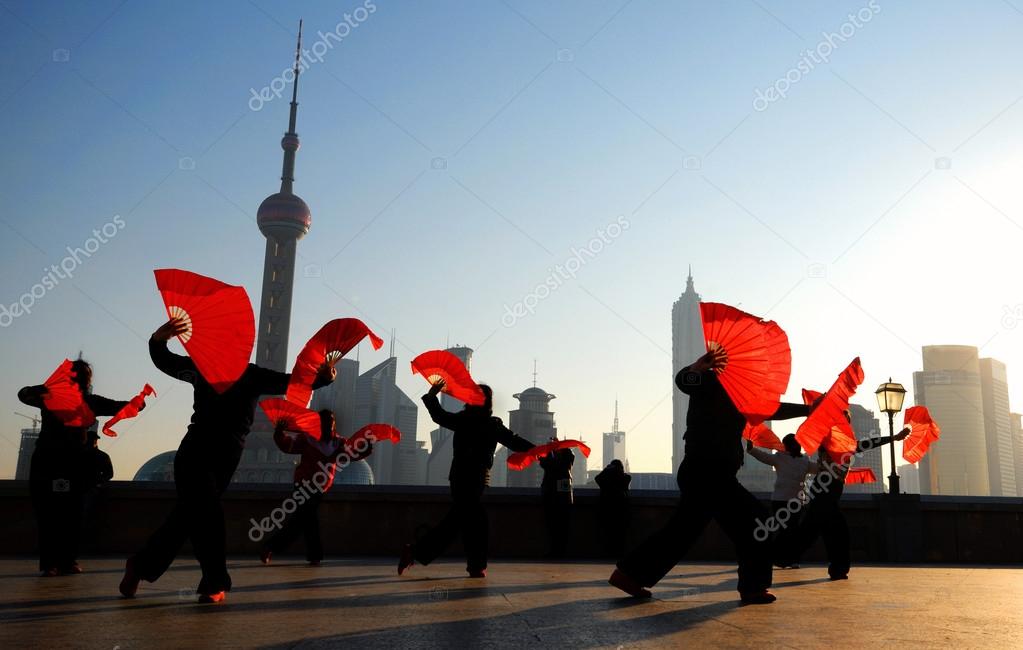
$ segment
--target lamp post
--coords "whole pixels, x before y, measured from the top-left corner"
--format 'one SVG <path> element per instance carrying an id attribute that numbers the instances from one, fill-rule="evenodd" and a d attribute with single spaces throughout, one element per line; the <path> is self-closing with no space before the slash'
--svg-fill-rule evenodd
<path id="1" fill-rule="evenodd" d="M 894 437 L 894 415 L 902 410 L 906 390 L 900 383 L 893 383 L 890 377 L 888 382 L 881 384 L 875 392 L 879 409 L 882 413 L 887 413 L 889 421 L 890 436 Z M 899 478 L 896 472 L 896 465 L 894 445 L 894 440 L 890 445 L 891 474 L 889 476 L 889 494 L 896 495 L 900 493 Z"/>

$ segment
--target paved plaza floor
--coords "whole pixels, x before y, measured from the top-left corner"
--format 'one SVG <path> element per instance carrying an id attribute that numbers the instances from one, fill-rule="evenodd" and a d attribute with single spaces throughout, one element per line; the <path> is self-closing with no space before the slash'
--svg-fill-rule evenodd
<path id="1" fill-rule="evenodd" d="M 739 607 L 734 565 L 681 564 L 655 588 L 652 601 L 632 600 L 606 584 L 611 564 L 494 561 L 486 580 L 467 579 L 461 563 L 446 560 L 398 578 L 392 560 L 348 558 L 329 560 L 316 569 L 295 558 L 281 558 L 264 567 L 253 558 L 234 558 L 230 564 L 235 587 L 223 604 L 199 605 L 193 592 L 200 572 L 192 559 L 179 560 L 157 584 L 143 584 L 137 599 L 124 600 L 116 592 L 124 560 L 110 558 L 82 560 L 86 574 L 40 579 L 30 558 L 0 558 L 0 647 L 78 647 L 126 650 L 133 648 L 277 647 L 422 648 L 531 648 L 760 647 L 956 647 L 1023 648 L 1023 568 L 880 566 L 854 567 L 849 581 L 830 582 L 822 565 L 775 572 L 776 604 Z"/>

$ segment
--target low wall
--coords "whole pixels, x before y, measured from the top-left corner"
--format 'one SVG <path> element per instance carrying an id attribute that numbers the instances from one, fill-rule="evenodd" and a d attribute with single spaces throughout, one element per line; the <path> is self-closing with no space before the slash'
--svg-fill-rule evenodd
<path id="1" fill-rule="evenodd" d="M 920 562 L 966 564 L 1023 564 L 1023 499 L 859 495 L 846 495 L 841 503 L 850 528 L 853 562 Z M 328 555 L 379 555 L 396 557 L 403 545 L 445 514 L 450 503 L 447 488 L 395 486 L 337 486 L 326 496 L 321 507 L 322 535 Z M 176 502 L 172 484 L 114 481 L 96 498 L 83 540 L 83 554 L 126 554 L 137 550 L 162 522 Z M 548 548 L 539 493 L 517 489 L 492 488 L 485 497 L 490 523 L 490 553 L 493 558 L 543 558 Z M 229 554 L 257 554 L 259 530 L 251 540 L 252 523 L 271 516 L 292 493 L 289 485 L 232 485 L 223 499 Z M 33 554 L 36 547 L 36 534 L 26 482 L 0 480 L 0 518 L 5 532 L 0 537 L 0 554 Z M 569 556 L 577 558 L 597 558 L 603 555 L 597 491 L 579 488 L 572 511 Z M 633 546 L 665 523 L 673 513 L 678 498 L 674 492 L 633 491 L 628 543 Z M 686 558 L 690 560 L 733 560 L 733 546 L 714 523 L 710 525 Z M 810 561 L 825 559 L 820 541 L 803 559 Z M 457 556 L 461 551 L 456 543 L 448 554 Z"/>

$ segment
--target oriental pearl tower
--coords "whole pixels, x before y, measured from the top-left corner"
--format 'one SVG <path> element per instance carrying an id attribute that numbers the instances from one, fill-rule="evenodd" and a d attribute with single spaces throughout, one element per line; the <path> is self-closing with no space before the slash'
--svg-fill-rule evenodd
<path id="1" fill-rule="evenodd" d="M 294 70 L 293 93 L 290 105 L 289 126 L 281 141 L 281 146 L 284 151 L 280 191 L 267 197 L 260 205 L 257 214 L 257 225 L 266 239 L 266 244 L 256 356 L 256 365 L 282 372 L 286 371 L 287 349 L 290 324 L 297 242 L 310 231 L 311 212 L 306 202 L 293 193 L 295 161 L 300 144 L 296 130 L 298 84 L 300 68 L 302 24 L 300 20 Z"/>

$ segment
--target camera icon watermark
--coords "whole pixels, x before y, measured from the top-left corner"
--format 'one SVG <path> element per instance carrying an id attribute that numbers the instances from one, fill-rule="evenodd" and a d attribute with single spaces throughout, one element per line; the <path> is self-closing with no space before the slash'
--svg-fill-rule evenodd
<path id="1" fill-rule="evenodd" d="M 64 63 L 70 61 L 70 50 L 65 48 L 57 48 L 52 51 L 52 58 L 53 62 Z"/>
<path id="2" fill-rule="evenodd" d="M 449 597 L 449 593 L 448 589 L 441 587 L 435 587 L 430 590 L 428 597 L 430 601 L 446 601 Z"/>
<path id="3" fill-rule="evenodd" d="M 702 378 L 701 373 L 693 371 L 688 371 L 683 374 L 681 380 L 682 385 L 687 386 L 698 386 L 702 384 Z"/>
<path id="4" fill-rule="evenodd" d="M 190 157 L 187 156 L 179 158 L 178 162 L 178 166 L 179 170 L 190 171 L 194 170 L 196 167 L 196 163 L 194 159 Z"/>
<path id="5" fill-rule="evenodd" d="M 1002 309 L 1002 316 L 1000 320 L 1002 327 L 1006 329 L 1015 329 L 1023 319 L 1023 304 L 1018 304 L 1013 306 L 1004 305 Z"/>
<path id="6" fill-rule="evenodd" d="M 827 275 L 827 268 L 826 264 L 818 262 L 808 264 L 806 271 L 807 277 L 813 279 L 826 279 Z"/>
<path id="7" fill-rule="evenodd" d="M 442 157 L 433 157 L 430 162 L 430 169 L 435 170 L 446 170 L 448 166 L 447 160 Z"/>
<path id="8" fill-rule="evenodd" d="M 943 171 L 952 169 L 952 162 L 951 158 L 947 157 L 936 157 L 934 161 L 934 168 L 937 170 L 941 170 Z"/>
<path id="9" fill-rule="evenodd" d="M 195 596 L 195 592 L 193 589 L 185 588 L 179 588 L 177 591 L 177 599 L 182 601 L 191 599 Z"/>
<path id="10" fill-rule="evenodd" d="M 556 51 L 556 61 L 561 63 L 565 63 L 574 61 L 574 53 L 571 49 L 565 48 L 561 48 Z"/>
<path id="11" fill-rule="evenodd" d="M 322 268 L 319 264 L 311 263 L 307 264 L 303 267 L 303 276 L 307 278 L 322 278 Z"/>
<path id="12" fill-rule="evenodd" d="M 691 155 L 683 158 L 682 165 L 684 170 L 693 171 L 698 171 L 702 169 L 702 161 L 700 157 Z"/>

